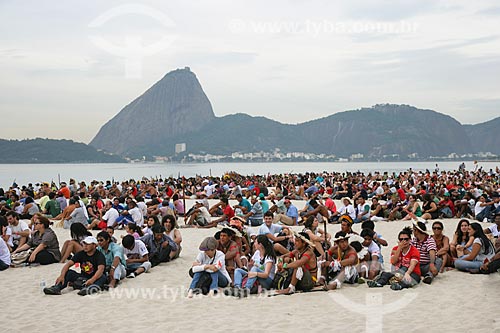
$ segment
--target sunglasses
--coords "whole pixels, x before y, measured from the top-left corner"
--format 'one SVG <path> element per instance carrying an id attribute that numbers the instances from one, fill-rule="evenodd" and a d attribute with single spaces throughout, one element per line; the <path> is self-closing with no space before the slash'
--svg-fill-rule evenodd
<path id="1" fill-rule="evenodd" d="M 408 241 L 411 239 L 409 238 L 399 238 L 399 241 Z"/>
<path id="2" fill-rule="evenodd" d="M 44 223 L 39 222 L 35 222 L 34 225 L 40 225 Z"/>
<path id="3" fill-rule="evenodd" d="M 433 230 L 441 230 L 444 228 L 438 227 L 432 227 Z"/>

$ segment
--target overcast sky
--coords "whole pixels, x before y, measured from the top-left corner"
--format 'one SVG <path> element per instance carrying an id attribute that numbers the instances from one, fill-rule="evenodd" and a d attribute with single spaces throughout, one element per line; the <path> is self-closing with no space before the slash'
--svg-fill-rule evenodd
<path id="1" fill-rule="evenodd" d="M 263 116 L 285 123 L 298 123 L 344 111 L 385 103 L 407 104 L 448 114 L 462 123 L 479 123 L 500 116 L 500 5 L 498 1 L 464 0 L 443 1 L 433 0 L 344 0 L 204 1 L 200 0 L 127 2 L 115 1 L 18 1 L 0 0 L 0 111 L 2 115 L 1 138 L 31 138 L 36 137 L 65 138 L 88 143 L 104 123 L 171 70 L 188 66 L 195 72 L 217 116 L 241 112 L 256 116 Z"/>

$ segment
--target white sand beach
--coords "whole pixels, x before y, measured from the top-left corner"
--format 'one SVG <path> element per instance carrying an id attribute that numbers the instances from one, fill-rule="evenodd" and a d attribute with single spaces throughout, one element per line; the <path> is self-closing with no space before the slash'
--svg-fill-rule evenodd
<path id="1" fill-rule="evenodd" d="M 500 319 L 496 314 L 499 305 L 500 283 L 500 274 L 484 275 L 473 275 L 453 270 L 439 275 L 431 285 L 420 284 L 416 288 L 395 292 L 388 287 L 369 289 L 366 284 L 346 285 L 337 291 L 302 293 L 289 296 L 236 298 L 222 296 L 187 299 L 185 295 L 190 281 L 188 271 L 198 252 L 198 246 L 202 239 L 215 233 L 215 229 L 182 229 L 183 250 L 180 258 L 170 263 L 163 264 L 134 279 L 126 279 L 113 291 L 94 296 L 80 297 L 68 287 L 61 296 L 46 296 L 41 292 L 40 282 L 45 279 L 47 286 L 52 285 L 61 270 L 62 264 L 33 267 L 12 268 L 0 273 L 1 281 L 0 296 L 3 300 L 2 315 L 2 330 L 13 332 L 27 331 L 54 332 L 135 331 L 139 330 L 160 331 L 203 331 L 207 332 L 234 331 L 264 331 L 281 332 L 285 331 L 406 332 L 500 332 Z M 398 232 L 410 221 L 376 222 L 376 231 L 383 235 L 390 245 L 382 249 L 386 268 L 389 269 L 390 249 L 395 245 Z M 445 224 L 444 234 L 451 237 L 457 225 L 457 219 L 440 220 Z M 69 236 L 69 230 L 55 228 L 61 246 Z M 333 234 L 340 230 L 340 225 L 328 225 L 328 232 Z M 296 206 L 300 209 L 305 201 L 295 201 Z M 119 240 L 124 231 L 116 231 L 115 235 Z M 361 227 L 358 223 L 352 228 L 359 233 Z M 191 207 L 193 200 L 187 200 L 186 206 Z"/>

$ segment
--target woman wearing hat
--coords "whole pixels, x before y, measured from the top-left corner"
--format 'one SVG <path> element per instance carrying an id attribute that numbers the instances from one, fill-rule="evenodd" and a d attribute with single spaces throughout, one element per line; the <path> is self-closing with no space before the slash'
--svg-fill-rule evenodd
<path id="1" fill-rule="evenodd" d="M 217 250 L 217 240 L 213 237 L 206 237 L 201 243 L 199 247 L 200 252 L 192 266 L 193 278 L 188 291 L 188 299 L 193 297 L 195 288 L 196 288 L 202 272 L 206 272 L 210 274 L 211 280 L 209 295 L 214 295 L 218 288 L 219 287 L 223 288 L 228 286 L 232 281 L 226 269 L 225 262 L 225 256 L 223 252 Z"/>

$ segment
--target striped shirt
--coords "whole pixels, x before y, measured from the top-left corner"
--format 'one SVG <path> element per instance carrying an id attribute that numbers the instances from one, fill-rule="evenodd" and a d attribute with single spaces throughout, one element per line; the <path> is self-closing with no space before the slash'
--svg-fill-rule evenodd
<path id="1" fill-rule="evenodd" d="M 421 265 L 425 265 L 430 263 L 430 258 L 429 251 L 433 250 L 437 252 L 437 247 L 435 241 L 432 237 L 428 236 L 426 236 L 426 238 L 422 241 L 418 241 L 418 239 L 417 238 L 413 238 L 411 244 L 417 248 L 419 250 L 420 254 L 420 263 Z"/>

